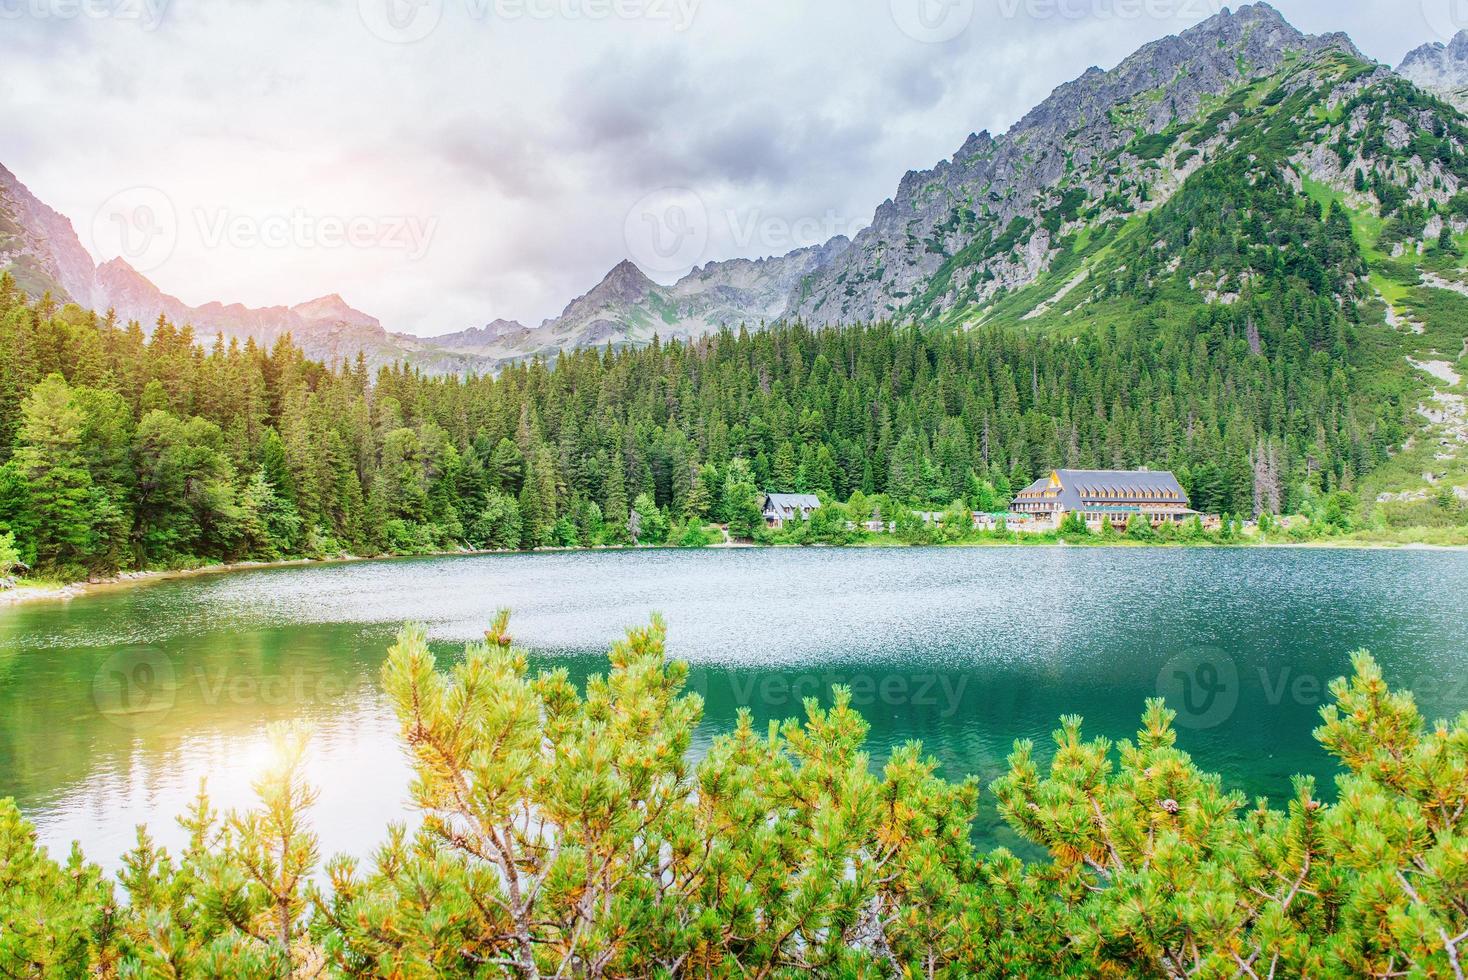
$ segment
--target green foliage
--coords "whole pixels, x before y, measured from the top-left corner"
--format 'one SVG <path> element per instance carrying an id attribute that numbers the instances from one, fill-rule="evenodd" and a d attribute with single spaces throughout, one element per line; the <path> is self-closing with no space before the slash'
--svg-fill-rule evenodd
<path id="1" fill-rule="evenodd" d="M 15 538 L 13 532 L 5 531 L 0 533 L 0 578 L 8 576 L 17 568 L 23 564 L 20 552 L 16 546 Z"/>
<path id="2" fill-rule="evenodd" d="M 1178 747 L 1171 709 L 1150 700 L 1134 740 L 1085 739 L 1080 717 L 1063 717 L 1047 759 L 1020 740 L 991 793 L 1009 827 L 1036 852 L 1029 862 L 1002 848 L 983 854 L 971 843 L 980 790 L 975 780 L 948 783 L 918 743 L 898 747 L 878 769 L 865 751 L 867 728 L 844 689 L 759 733 L 747 712 L 695 762 L 689 757 L 703 702 L 685 690 L 687 666 L 666 661 L 662 622 L 631 632 L 609 652 L 609 671 L 578 690 L 561 669 L 533 675 L 504 614 L 442 674 L 420 628 L 404 629 L 382 669 L 414 775 L 412 797 L 423 818 L 414 831 L 395 824 L 371 860 L 320 859 L 307 820 L 315 795 L 303 779 L 306 733 L 297 727 L 272 728 L 273 762 L 256 783 L 257 807 L 220 817 L 202 793 L 181 821 L 189 842 L 174 856 L 141 829 L 114 886 L 74 851 L 64 866 L 48 858 L 12 801 L 0 801 L 0 970 L 11 976 L 451 977 L 842 976 L 1458 976 L 1468 936 L 1468 713 L 1426 726 L 1409 694 L 1391 691 L 1368 654 L 1354 654 L 1354 676 L 1334 682 L 1316 737 L 1345 767 L 1330 804 L 1302 777 L 1281 810 L 1228 791 Z"/>
<path id="3" fill-rule="evenodd" d="M 37 386 L 24 401 L 19 436 L 21 444 L 15 458 L 20 476 L 24 479 L 36 528 L 34 547 L 39 566 L 54 571 L 85 567 L 94 543 L 93 513 L 94 487 L 81 450 L 82 414 L 74 403 L 71 388 L 60 375 L 52 374 Z"/>
<path id="4" fill-rule="evenodd" d="M 521 536 L 521 523 L 518 502 L 513 496 L 497 489 L 491 489 L 486 492 L 482 509 L 472 526 L 472 531 L 477 544 L 483 547 L 508 550 L 518 547 Z"/>
<path id="5" fill-rule="evenodd" d="M 1421 426 L 1403 353 L 1462 350 L 1462 297 L 1423 286 L 1422 269 L 1454 270 L 1460 248 L 1449 228 L 1423 256 L 1415 246 L 1434 216 L 1468 217 L 1468 192 L 1446 193 L 1468 180 L 1468 124 L 1439 100 L 1332 49 L 1287 60 L 1277 74 L 1245 82 L 1160 134 L 1137 133 L 1123 149 L 1142 160 L 1091 203 L 1082 187 L 1056 184 L 1032 213 L 998 221 L 973 201 L 957 201 L 928 247 L 944 258 L 900 312 L 918 327 L 879 323 L 815 330 L 792 324 L 636 349 L 585 350 L 509 365 L 494 377 L 432 378 L 396 365 L 369 375 L 363 362 L 332 369 L 308 362 L 290 343 L 196 346 L 191 329 L 160 319 L 151 330 L 48 303 L 28 303 L 9 277 L 0 290 L 0 518 L 25 559 L 67 576 L 132 567 L 323 553 L 627 543 L 653 511 L 632 508 L 645 494 L 670 531 L 693 520 L 726 523 L 740 541 L 762 534 L 757 495 L 769 491 L 885 495 L 909 510 L 940 511 L 961 499 L 977 511 L 1000 511 L 1015 488 L 1051 468 L 1171 468 L 1203 513 L 1255 514 L 1260 499 L 1290 514 L 1364 485 Z M 1043 227 L 1058 255 L 1033 288 L 980 302 L 967 272 L 1023 246 Z M 1215 139 L 1181 187 L 1142 211 L 1155 158 Z M 1295 178 L 1289 161 L 1310 144 L 1333 150 L 1348 183 L 1334 189 Z M 1374 284 L 1427 329 L 1419 339 L 1376 328 Z M 1319 514 L 1297 534 L 1360 533 L 1362 516 Z M 1037 309 L 1076 273 L 1086 275 L 1046 312 Z M 903 522 L 907 541 L 952 536 Z M 1250 454 L 1271 447 L 1264 487 Z M 1396 242 L 1409 246 L 1397 261 L 1382 255 Z M 1061 239 L 1065 226 L 1097 219 Z"/>
<path id="6" fill-rule="evenodd" d="M 0 428 L 15 440 L 0 446 L 0 518 L 25 559 L 55 574 L 337 553 L 421 552 L 460 547 L 537 548 L 575 540 L 579 545 L 629 543 L 632 505 L 646 494 L 670 530 L 694 517 L 726 524 L 735 540 L 760 534 L 759 494 L 787 487 L 846 501 L 854 492 L 891 498 L 907 508 L 938 512 L 962 499 L 975 511 L 1002 511 L 1014 487 L 1053 467 L 1170 467 L 1203 512 L 1252 513 L 1255 491 L 1249 453 L 1262 443 L 1277 447 L 1281 507 L 1353 487 L 1407 439 L 1415 393 L 1351 324 L 1354 302 L 1342 274 L 1355 266 L 1349 224 L 1290 199 L 1283 180 L 1228 181 L 1208 167 L 1106 253 L 1126 270 L 1096 276 L 1095 316 L 1081 328 L 1046 331 L 992 325 L 949 334 L 881 324 L 815 331 L 797 325 L 619 351 L 580 351 L 507 367 L 496 377 L 431 378 L 397 366 L 369 375 L 361 362 L 328 371 L 288 344 L 194 346 L 191 332 L 162 320 L 150 335 L 68 307 L 44 314 L 11 291 L 0 314 L 0 355 L 16 365 L 0 393 Z M 1169 262 L 1152 241 L 1188 241 L 1177 277 L 1206 271 L 1255 278 L 1253 295 L 1229 307 L 1137 307 Z M 1264 240 L 1242 249 L 1255 212 L 1270 215 Z M 928 540 L 930 532 L 910 527 L 909 540 Z"/>
<path id="7" fill-rule="evenodd" d="M 721 539 L 717 528 L 711 529 L 694 520 L 690 520 L 683 527 L 674 529 L 674 533 L 670 533 L 670 541 L 677 546 L 683 548 L 704 548 L 716 543 Z"/>
<path id="8" fill-rule="evenodd" d="M 634 502 L 633 511 L 634 541 L 639 544 L 660 545 L 666 543 L 670 530 L 668 521 L 651 494 L 643 493 Z"/>
<path id="9" fill-rule="evenodd" d="M 12 801 L 0 799 L 0 973 L 17 977 L 83 977 L 93 969 L 112 971 L 117 958 L 116 907 L 112 886 L 104 880 L 99 869 L 86 863 L 75 848 L 63 866 L 51 860 L 36 843 L 34 830 L 22 817 Z"/>
<path id="10" fill-rule="evenodd" d="M 1063 537 L 1086 537 L 1092 534 L 1083 514 L 1077 511 L 1067 511 L 1062 519 L 1058 528 L 1058 533 Z"/>
<path id="11" fill-rule="evenodd" d="M 1155 540 L 1157 536 L 1150 519 L 1138 514 L 1133 514 L 1128 517 L 1125 528 L 1125 534 L 1128 539 L 1145 542 Z"/>
<path id="12" fill-rule="evenodd" d="M 743 540 L 751 540 L 764 525 L 759 492 L 756 488 L 753 475 L 746 461 L 740 457 L 730 461 L 722 493 L 722 509 L 731 536 Z"/>

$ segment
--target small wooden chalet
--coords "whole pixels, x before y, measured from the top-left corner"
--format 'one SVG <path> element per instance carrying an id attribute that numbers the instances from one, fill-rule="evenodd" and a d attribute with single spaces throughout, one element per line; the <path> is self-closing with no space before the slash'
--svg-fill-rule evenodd
<path id="1" fill-rule="evenodd" d="M 818 509 L 821 505 L 819 498 L 812 494 L 766 493 L 764 497 L 762 507 L 765 523 L 771 527 L 781 527 L 788 521 L 795 519 L 808 520 L 812 511 Z"/>

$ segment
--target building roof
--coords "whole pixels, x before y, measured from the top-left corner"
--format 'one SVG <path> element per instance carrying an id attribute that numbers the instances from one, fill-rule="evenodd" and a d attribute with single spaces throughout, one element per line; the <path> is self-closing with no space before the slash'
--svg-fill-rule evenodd
<path id="1" fill-rule="evenodd" d="M 792 512 L 799 510 L 812 510 L 821 507 L 821 502 L 815 494 L 800 494 L 766 493 L 765 508 L 773 507 L 778 510 Z"/>
<path id="2" fill-rule="evenodd" d="M 1189 506 L 1189 497 L 1170 471 L 1069 470 L 1064 468 L 1036 481 L 1021 493 L 1037 494 L 1047 490 L 1058 490 L 1058 506 L 1066 510 L 1096 509 L 1096 502 L 1105 500 L 1106 504 L 1161 501 Z"/>

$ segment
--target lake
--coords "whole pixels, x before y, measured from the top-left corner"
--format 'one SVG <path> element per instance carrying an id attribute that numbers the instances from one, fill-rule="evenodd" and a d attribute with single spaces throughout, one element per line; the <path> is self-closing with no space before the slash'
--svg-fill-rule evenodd
<path id="1" fill-rule="evenodd" d="M 403 621 L 424 622 L 444 665 L 478 637 L 499 606 L 513 609 L 512 633 L 540 666 L 563 665 L 578 679 L 604 669 L 608 643 L 658 610 L 668 622 L 670 654 L 691 662 L 691 683 L 708 702 L 694 751 L 702 751 L 747 706 L 758 721 L 800 714 L 801 699 L 846 683 L 869 722 L 875 760 L 908 739 L 920 739 L 950 777 L 1000 775 L 1015 738 L 1033 738 L 1043 753 L 1061 714 L 1084 714 L 1087 735 L 1132 736 L 1147 697 L 1163 693 L 1179 711 L 1180 745 L 1235 788 L 1283 801 L 1293 772 L 1316 773 L 1326 791 L 1336 769 L 1310 736 L 1329 680 L 1349 670 L 1348 651 L 1370 647 L 1392 683 L 1412 687 L 1430 719 L 1468 709 L 1468 553 L 1268 549 L 1202 550 L 986 548 L 948 549 L 637 551 L 413 559 L 268 569 L 169 580 L 0 611 L 0 797 L 13 796 L 53 851 L 80 840 L 88 856 L 112 869 L 144 821 L 167 844 L 182 840 L 175 822 L 205 776 L 218 807 L 248 805 L 251 780 L 266 760 L 265 725 L 299 717 L 315 727 L 308 773 L 321 791 L 315 814 L 324 853 L 369 854 L 389 820 L 407 819 L 407 770 L 377 675 L 387 646 Z M 977 839 L 1014 845 L 985 793 Z"/>

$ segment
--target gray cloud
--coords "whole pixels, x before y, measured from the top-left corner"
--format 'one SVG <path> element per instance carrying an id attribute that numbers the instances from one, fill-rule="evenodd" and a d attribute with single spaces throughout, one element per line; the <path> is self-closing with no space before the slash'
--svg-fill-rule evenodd
<path id="1" fill-rule="evenodd" d="M 546 194 L 556 186 L 557 178 L 553 172 L 554 162 L 545 149 L 544 135 L 525 126 L 510 128 L 491 119 L 465 118 L 449 122 L 434 134 L 433 142 L 444 161 L 451 165 L 470 186 L 477 186 L 480 181 L 488 181 L 508 196 L 527 199 Z"/>
<path id="2" fill-rule="evenodd" d="M 504 316 L 534 323 L 556 312 L 628 254 L 622 226 L 635 201 L 658 188 L 686 187 L 705 201 L 715 226 L 704 261 L 776 250 L 769 236 L 731 233 L 766 219 L 819 231 L 834 221 L 843 231 L 865 222 L 906 172 L 951 156 L 973 130 L 1001 132 L 1057 86 L 1095 64 L 1110 67 L 1143 42 L 1187 27 L 1198 2 L 1179 3 L 1185 15 L 1137 20 L 1035 16 L 1053 8 L 1020 0 L 976 0 L 973 23 L 944 44 L 924 44 L 898 29 L 890 0 L 700 0 L 685 32 L 663 21 L 475 17 L 468 0 L 444 0 L 443 23 L 416 44 L 389 44 L 367 29 L 355 0 L 171 0 L 151 31 L 123 18 L 13 17 L 0 21 L 0 90 L 6 109 L 0 160 L 74 223 L 84 240 L 99 205 L 121 189 L 144 183 L 162 190 L 184 217 L 223 210 L 252 217 L 297 211 L 328 217 L 409 215 L 436 225 L 430 249 L 416 261 L 390 249 L 336 250 L 208 245 L 192 226 L 182 228 L 176 253 L 152 275 L 164 289 L 188 300 L 278 304 L 336 291 L 395 330 L 437 333 Z M 1368 54 L 1394 63 L 1446 19 L 1397 0 L 1276 0 L 1302 30 L 1348 30 Z"/>

